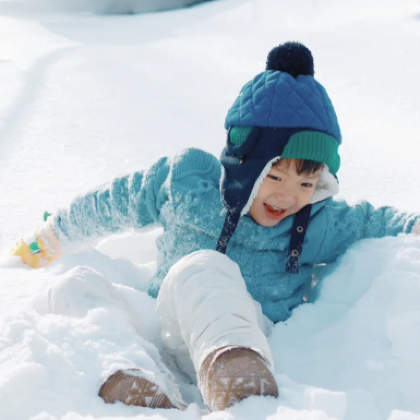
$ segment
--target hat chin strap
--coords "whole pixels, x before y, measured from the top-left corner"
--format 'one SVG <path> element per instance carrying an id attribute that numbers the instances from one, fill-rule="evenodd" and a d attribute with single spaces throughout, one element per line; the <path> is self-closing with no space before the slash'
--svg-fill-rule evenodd
<path id="1" fill-rule="evenodd" d="M 219 238 L 217 243 L 216 250 L 224 255 L 226 252 L 227 246 L 238 225 L 241 214 L 239 213 L 233 213 L 230 211 L 228 211 L 225 220 L 222 232 Z"/>

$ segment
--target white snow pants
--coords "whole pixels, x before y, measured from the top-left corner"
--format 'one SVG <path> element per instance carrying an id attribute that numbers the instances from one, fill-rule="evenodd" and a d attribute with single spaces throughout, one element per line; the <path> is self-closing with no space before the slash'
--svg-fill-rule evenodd
<path id="1" fill-rule="evenodd" d="M 247 289 L 238 265 L 221 253 L 210 250 L 201 250 L 184 257 L 171 268 L 161 287 L 157 302 L 157 310 L 162 322 L 162 332 L 164 344 L 169 354 L 173 356 L 180 370 L 188 376 L 190 380 L 196 382 L 196 375 L 204 358 L 214 349 L 229 345 L 245 346 L 255 349 L 273 365 L 273 360 L 266 337 L 273 324 L 263 314 L 259 303 L 253 300 Z"/>

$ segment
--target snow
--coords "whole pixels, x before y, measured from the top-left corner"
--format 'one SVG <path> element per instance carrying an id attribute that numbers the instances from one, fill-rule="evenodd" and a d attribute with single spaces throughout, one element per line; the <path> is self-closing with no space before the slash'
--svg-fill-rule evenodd
<path id="1" fill-rule="evenodd" d="M 89 12 L 99 14 L 123 14 L 146 13 L 178 9 L 195 5 L 208 0 L 0 0 L 1 9 L 5 12 L 11 13 L 34 12 L 54 13 L 61 12 Z"/>
<path id="2" fill-rule="evenodd" d="M 147 369 L 154 345 L 161 350 L 158 319 L 154 312 L 154 301 L 144 293 L 156 262 L 155 231 L 131 232 L 105 239 L 94 249 L 83 250 L 41 270 L 30 270 L 7 256 L 16 240 L 34 232 L 44 213 L 67 203 L 78 193 L 120 175 L 147 166 L 164 155 L 172 155 L 184 147 L 198 146 L 219 156 L 225 140 L 224 115 L 244 83 L 263 68 L 268 49 L 287 40 L 300 40 L 313 50 L 317 79 L 325 85 L 338 113 L 343 135 L 340 195 L 352 203 L 365 197 L 375 205 L 390 204 L 406 211 L 419 212 L 418 184 L 420 84 L 420 61 L 416 53 L 420 40 L 420 4 L 411 0 L 354 0 L 219 0 L 186 10 L 145 15 L 111 16 L 37 9 L 36 1 L 0 3 L 0 252 L 3 258 L 0 267 L 0 418 L 15 420 L 162 419 L 377 420 L 420 420 L 420 302 L 420 238 L 412 236 L 364 241 L 352 248 L 323 282 L 317 301 L 297 308 L 288 322 L 276 325 L 270 340 L 276 365 L 276 374 L 281 396 L 278 400 L 253 397 L 224 412 L 208 414 L 202 407 L 197 388 L 176 377 L 189 407 L 186 412 L 148 409 L 104 404 L 97 394 L 111 360 L 135 360 Z M 67 291 L 53 308 L 49 296 L 61 285 Z"/>

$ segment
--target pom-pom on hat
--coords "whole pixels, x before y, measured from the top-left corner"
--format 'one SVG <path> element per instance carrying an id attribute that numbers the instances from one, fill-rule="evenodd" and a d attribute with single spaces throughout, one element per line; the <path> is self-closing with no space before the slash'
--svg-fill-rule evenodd
<path id="1" fill-rule="evenodd" d="M 314 79 L 314 62 L 310 49 L 297 42 L 288 42 L 274 48 L 269 52 L 265 71 L 257 75 L 249 82 L 244 85 L 238 97 L 228 112 L 224 126 L 228 131 L 226 147 L 222 150 L 221 161 L 224 170 L 221 182 L 222 201 L 227 210 L 227 215 L 223 231 L 220 237 L 217 249 L 224 254 L 228 243 L 235 230 L 240 217 L 248 212 L 263 180 L 274 162 L 281 158 L 291 158 L 311 160 L 325 164 L 311 203 L 318 202 L 338 193 L 338 183 L 336 175 L 340 165 L 338 147 L 341 143 L 341 134 L 336 114 L 331 101 L 324 87 Z M 311 207 L 307 206 L 295 215 L 295 222 L 302 226 L 308 226 Z M 291 272 L 298 272 L 299 258 L 294 251 L 295 259 L 291 258 L 287 270 Z M 291 244 L 296 248 L 303 246 L 304 232 L 297 241 L 292 233 Z"/>
<path id="2" fill-rule="evenodd" d="M 266 70 L 272 70 L 285 72 L 296 78 L 299 75 L 307 75 L 314 76 L 314 63 L 311 51 L 301 43 L 295 42 L 288 42 L 284 44 L 274 48 L 270 51 L 267 57 Z"/>

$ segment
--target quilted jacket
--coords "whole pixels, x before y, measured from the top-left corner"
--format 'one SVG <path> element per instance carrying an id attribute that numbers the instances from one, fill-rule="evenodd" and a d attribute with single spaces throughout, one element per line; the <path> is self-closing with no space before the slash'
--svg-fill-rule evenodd
<path id="1" fill-rule="evenodd" d="M 198 149 L 189 148 L 172 158 L 162 158 L 149 168 L 114 180 L 110 183 L 76 198 L 68 207 L 58 210 L 53 217 L 54 227 L 63 245 L 73 245 L 77 242 L 84 242 L 89 238 L 98 238 L 128 229 L 139 229 L 155 225 L 164 227 L 164 231 L 157 241 L 158 253 L 157 270 L 151 282 L 149 292 L 154 298 L 158 295 L 160 285 L 171 266 L 182 257 L 194 251 L 204 249 L 214 249 L 224 222 L 226 211 L 222 205 L 220 192 L 221 164 L 213 155 Z M 285 321 L 295 307 L 303 302 L 305 283 L 310 277 L 313 264 L 332 263 L 358 240 L 396 235 L 402 232 L 410 233 L 419 216 L 401 213 L 390 207 L 375 209 L 366 201 L 353 206 L 329 198 L 313 205 L 303 250 L 299 274 L 286 273 L 285 264 L 293 220 L 293 216 L 285 219 L 274 227 L 259 226 L 249 215 L 242 216 L 227 249 L 227 255 L 238 264 L 251 296 L 262 305 L 263 312 L 274 322 Z"/>

